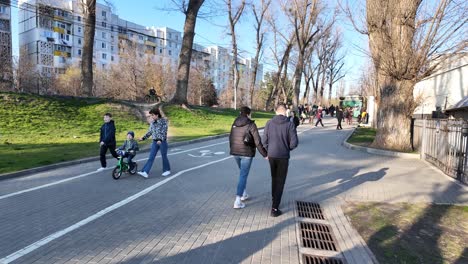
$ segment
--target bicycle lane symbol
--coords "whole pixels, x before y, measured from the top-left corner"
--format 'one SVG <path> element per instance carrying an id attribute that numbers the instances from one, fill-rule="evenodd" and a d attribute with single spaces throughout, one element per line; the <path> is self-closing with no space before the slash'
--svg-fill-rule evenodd
<path id="1" fill-rule="evenodd" d="M 189 156 L 194 157 L 200 158 L 205 157 L 212 157 L 216 155 L 222 155 L 226 152 L 211 152 L 211 150 L 199 150 L 200 154 L 195 154 L 197 155 L 192 154 L 188 154 Z"/>

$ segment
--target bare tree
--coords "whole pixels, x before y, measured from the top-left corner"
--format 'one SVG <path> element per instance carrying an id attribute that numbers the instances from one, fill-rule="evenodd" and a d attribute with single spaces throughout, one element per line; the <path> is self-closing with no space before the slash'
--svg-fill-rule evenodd
<path id="1" fill-rule="evenodd" d="M 374 147 L 404 151 L 411 151 L 410 135 L 411 117 L 417 105 L 413 96 L 414 85 L 419 81 L 430 75 L 447 59 L 462 50 L 466 50 L 468 44 L 466 40 L 467 31 L 466 24 L 468 20 L 466 4 L 462 1 L 446 0 L 441 0 L 436 3 L 431 2 L 400 0 L 366 0 L 366 29 L 358 29 L 361 33 L 368 34 L 371 55 L 375 69 L 380 98 L 377 119 L 377 135 L 373 143 Z M 354 25 L 358 24 L 352 19 Z M 350 14 L 349 7 L 346 11 Z"/>
<path id="2" fill-rule="evenodd" d="M 344 64 L 344 55 L 339 54 L 340 49 L 342 46 L 341 34 L 338 32 L 336 32 L 332 40 L 331 47 L 329 51 L 327 66 L 327 72 L 329 91 L 329 95 L 328 99 L 331 100 L 332 98 L 333 85 L 341 79 L 345 77 L 345 73 L 343 68 Z"/>
<path id="3" fill-rule="evenodd" d="M 308 46 L 311 44 L 314 37 L 320 30 L 316 26 L 318 17 L 321 11 L 321 7 L 319 5 L 318 0 L 292 0 L 290 4 L 282 6 L 286 12 L 290 14 L 290 19 L 295 31 L 296 41 L 298 49 L 298 57 L 294 75 L 295 84 L 294 82 L 293 105 L 296 110 L 298 108 L 300 88 L 304 64 L 305 53 Z"/>
<path id="4" fill-rule="evenodd" d="M 266 32 L 264 28 L 262 27 L 265 16 L 270 5 L 272 0 L 262 0 L 259 7 L 252 3 L 252 10 L 255 18 L 255 22 L 254 26 L 256 33 L 256 51 L 254 61 L 252 62 L 253 66 L 253 69 L 250 84 L 250 92 L 249 90 L 250 98 L 250 106 L 253 106 L 254 97 L 253 99 L 254 92 L 256 85 L 257 74 L 259 62 L 262 50 L 264 44 L 265 36 Z"/>
<path id="5" fill-rule="evenodd" d="M 172 103 L 181 104 L 187 104 L 188 80 L 189 80 L 190 66 L 192 51 L 193 41 L 194 39 L 196 22 L 198 13 L 200 8 L 203 4 L 205 0 L 188 0 L 188 6 L 186 0 L 183 0 L 180 6 L 180 10 L 184 13 L 186 17 L 184 27 L 184 31 L 183 35 L 181 51 L 179 57 L 179 62 L 177 78 L 177 86 L 176 91 L 171 101 Z"/>
<path id="6" fill-rule="evenodd" d="M 237 63 L 238 54 L 237 41 L 236 37 L 235 28 L 244 10 L 246 4 L 245 0 L 241 0 L 240 4 L 234 10 L 232 4 L 232 0 L 226 0 L 225 2 L 227 6 L 228 17 L 229 21 L 229 26 L 231 38 L 232 46 L 232 65 L 233 87 L 234 96 L 233 103 L 233 108 L 237 110 L 237 92 L 240 79 L 239 74 L 238 61 Z"/>
<path id="7" fill-rule="evenodd" d="M 84 16 L 85 27 L 84 32 L 83 47 L 81 65 L 81 89 L 86 96 L 92 96 L 93 86 L 93 63 L 94 41 L 95 32 L 96 16 L 96 0 L 81 0 L 81 5 Z"/>
<path id="8" fill-rule="evenodd" d="M 277 18 L 271 15 L 268 20 L 271 29 L 273 33 L 273 47 L 270 49 L 274 58 L 275 62 L 277 66 L 277 70 L 272 77 L 273 83 L 273 89 L 271 89 L 269 94 L 265 103 L 265 110 L 268 110 L 273 99 L 275 99 L 275 105 L 277 104 L 279 99 L 279 95 L 278 95 L 282 78 L 281 77 L 281 73 L 283 72 L 284 68 L 288 66 L 289 58 L 295 42 L 295 32 L 289 32 L 285 34 L 278 28 L 277 24 Z M 287 38 L 286 35 L 290 35 Z"/>

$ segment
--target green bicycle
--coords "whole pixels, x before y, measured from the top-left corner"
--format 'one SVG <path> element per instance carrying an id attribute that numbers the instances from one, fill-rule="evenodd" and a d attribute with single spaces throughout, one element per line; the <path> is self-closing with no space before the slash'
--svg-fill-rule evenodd
<path id="1" fill-rule="evenodd" d="M 120 155 L 119 154 L 117 166 L 114 169 L 112 173 L 112 177 L 116 180 L 118 180 L 121 176 L 124 173 L 128 173 L 132 175 L 136 173 L 137 171 L 137 167 L 138 167 L 136 162 L 132 162 L 133 167 L 130 170 L 130 165 L 126 162 L 124 160 L 124 156 Z M 128 153 L 133 155 L 136 153 L 133 151 L 131 151 Z"/>

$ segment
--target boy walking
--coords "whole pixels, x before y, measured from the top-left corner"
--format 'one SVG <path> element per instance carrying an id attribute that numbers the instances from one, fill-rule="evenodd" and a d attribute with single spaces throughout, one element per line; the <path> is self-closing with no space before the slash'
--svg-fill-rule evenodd
<path id="1" fill-rule="evenodd" d="M 296 148 L 298 144 L 298 141 L 296 129 L 293 123 L 289 121 L 286 116 L 286 107 L 281 104 L 276 107 L 276 116 L 268 121 L 264 129 L 264 140 L 263 144 L 268 154 L 268 159 L 270 164 L 272 183 L 272 203 L 271 216 L 276 217 L 282 214 L 279 208 L 289 165 L 290 151 Z"/>
<path id="2" fill-rule="evenodd" d="M 115 150 L 116 149 L 115 128 L 114 122 L 110 113 L 106 113 L 103 118 L 104 122 L 100 129 L 100 156 L 101 168 L 97 169 L 98 172 L 105 169 L 107 165 L 106 162 L 106 154 L 108 149 L 109 149 L 113 157 L 117 159 L 118 156 Z"/>

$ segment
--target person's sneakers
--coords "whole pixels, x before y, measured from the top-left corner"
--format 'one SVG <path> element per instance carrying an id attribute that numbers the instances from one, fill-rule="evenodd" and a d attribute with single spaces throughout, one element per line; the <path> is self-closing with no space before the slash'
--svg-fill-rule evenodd
<path id="1" fill-rule="evenodd" d="M 143 177 L 146 178 L 148 178 L 148 174 L 147 173 L 143 171 L 139 171 L 138 174 Z"/>
<path id="2" fill-rule="evenodd" d="M 106 169 L 106 167 L 102 167 L 100 168 L 99 168 L 95 171 L 102 171 Z"/>
<path id="3" fill-rule="evenodd" d="M 245 204 L 240 201 L 241 200 L 236 199 L 236 200 L 233 207 L 235 209 L 241 209 L 245 207 Z"/>
<path id="4" fill-rule="evenodd" d="M 245 201 L 249 199 L 249 195 L 246 193 L 245 192 L 241 198 L 241 201 Z"/>
<path id="5" fill-rule="evenodd" d="M 170 171 L 166 171 L 162 173 L 162 176 L 165 177 L 171 174 L 171 172 Z"/>
<path id="6" fill-rule="evenodd" d="M 271 210 L 271 216 L 273 217 L 277 217 L 281 215 L 282 213 L 279 209 L 273 208 Z"/>

